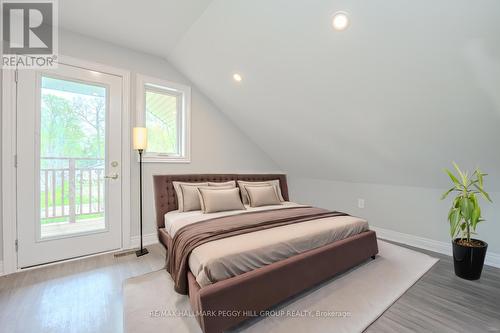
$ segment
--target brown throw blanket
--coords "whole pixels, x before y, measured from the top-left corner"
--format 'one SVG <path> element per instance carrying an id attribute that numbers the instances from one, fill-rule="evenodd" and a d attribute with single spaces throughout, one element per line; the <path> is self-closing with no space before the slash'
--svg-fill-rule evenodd
<path id="1" fill-rule="evenodd" d="M 208 242 L 220 239 L 242 234 L 276 227 L 295 223 L 299 223 L 323 218 L 339 216 L 345 216 L 348 214 L 311 207 L 294 207 L 274 210 L 252 212 L 210 219 L 194 223 L 183 227 L 177 231 L 172 241 L 172 245 L 168 250 L 168 258 L 167 269 L 174 281 L 175 285 L 175 291 L 182 294 L 187 294 L 188 290 L 187 285 L 188 261 L 189 256 L 192 250 L 201 245 Z"/>

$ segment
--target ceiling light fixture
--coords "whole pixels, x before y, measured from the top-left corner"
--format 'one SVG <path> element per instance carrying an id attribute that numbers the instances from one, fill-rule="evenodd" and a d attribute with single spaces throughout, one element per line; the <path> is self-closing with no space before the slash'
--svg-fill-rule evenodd
<path id="1" fill-rule="evenodd" d="M 338 31 L 342 31 L 346 29 L 349 25 L 349 18 L 347 13 L 342 11 L 338 11 L 340 12 L 336 12 L 333 16 L 332 23 L 334 29 Z"/>
<path id="2" fill-rule="evenodd" d="M 233 74 L 233 79 L 237 82 L 241 82 L 243 78 L 242 77 L 240 74 L 236 73 Z"/>

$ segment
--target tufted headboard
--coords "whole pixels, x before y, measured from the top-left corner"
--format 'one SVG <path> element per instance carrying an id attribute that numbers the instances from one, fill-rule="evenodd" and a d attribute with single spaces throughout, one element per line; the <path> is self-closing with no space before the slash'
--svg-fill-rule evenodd
<path id="1" fill-rule="evenodd" d="M 282 174 L 181 174 L 177 175 L 154 175 L 154 191 L 156 214 L 156 219 L 158 228 L 164 228 L 164 216 L 167 212 L 178 209 L 178 207 L 176 194 L 172 184 L 173 181 L 190 182 L 222 182 L 234 180 L 251 181 L 264 181 L 276 179 L 280 179 L 280 185 L 283 198 L 287 201 L 289 200 L 287 183 L 286 180 L 286 175 Z"/>

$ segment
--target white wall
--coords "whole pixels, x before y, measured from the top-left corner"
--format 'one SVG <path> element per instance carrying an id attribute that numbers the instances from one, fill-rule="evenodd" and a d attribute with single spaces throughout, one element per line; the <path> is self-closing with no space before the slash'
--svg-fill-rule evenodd
<path id="1" fill-rule="evenodd" d="M 0 262 L 3 262 L 3 230 L 1 226 L 2 226 L 3 206 L 2 195 L 2 191 L 0 191 Z M 3 88 L 2 83 L 3 79 L 2 81 L 3 73 L 1 68 L 0 71 L 0 110 L 2 110 L 2 90 Z M 2 131 L 2 125 L 1 127 L 2 122 L 1 115 L 0 117 L 0 143 L 1 143 Z M 3 185 L 1 173 L 0 171 L 0 189 L 2 189 L 2 185 Z M 0 167 L 2 164 L 2 155 L 0 152 Z M 2 264 L 1 266 L 0 264 L 0 273 L 3 269 Z M 1 144 L 0 145 L 1 148 Z"/>
<path id="2" fill-rule="evenodd" d="M 132 118 L 134 123 L 135 113 L 135 74 L 139 73 L 192 86 L 192 93 L 191 164 L 148 163 L 144 165 L 144 234 L 156 232 L 152 178 L 153 174 L 186 173 L 250 172 L 270 172 L 279 170 L 272 160 L 259 148 L 238 130 L 212 103 L 209 99 L 205 96 L 164 59 L 140 53 L 93 39 L 67 32 L 62 32 L 60 36 L 60 53 L 66 55 L 123 68 L 131 71 L 131 104 L 133 112 Z M 139 234 L 138 219 L 139 214 L 138 199 L 138 170 L 137 157 L 132 155 L 131 211 L 132 221 L 130 234 L 135 235 Z"/>
<path id="3" fill-rule="evenodd" d="M 148 163 L 144 165 L 144 230 L 145 234 L 156 232 L 152 178 L 152 174 L 187 173 L 215 173 L 222 172 L 226 173 L 245 172 L 279 172 L 279 168 L 275 164 L 266 154 L 237 129 L 230 120 L 215 107 L 209 99 L 205 96 L 182 75 L 178 72 L 164 59 L 140 53 L 124 48 L 69 32 L 61 31 L 59 42 L 60 54 L 90 61 L 109 65 L 131 71 L 131 88 L 132 128 L 135 122 L 135 74 L 138 73 L 192 86 L 192 106 L 191 151 L 192 163 L 185 164 Z M 132 157 L 131 202 L 130 212 L 132 217 L 131 234 L 136 236 L 139 232 L 138 221 L 138 169 L 137 158 L 134 153 Z M 0 256 L 2 252 L 2 242 L 0 238 Z"/>
<path id="4" fill-rule="evenodd" d="M 451 202 L 450 199 L 441 201 L 440 197 L 445 190 L 415 187 L 368 184 L 289 177 L 291 200 L 312 204 L 316 206 L 342 211 L 354 215 L 366 218 L 372 226 L 378 227 L 444 242 L 450 242 L 447 214 Z M 486 203 L 482 204 L 483 216 L 487 221 L 480 224 L 478 228 L 478 237 L 488 243 L 490 252 L 500 253 L 500 192 L 490 193 L 494 203 Z M 358 208 L 358 198 L 365 199 L 365 209 Z"/>

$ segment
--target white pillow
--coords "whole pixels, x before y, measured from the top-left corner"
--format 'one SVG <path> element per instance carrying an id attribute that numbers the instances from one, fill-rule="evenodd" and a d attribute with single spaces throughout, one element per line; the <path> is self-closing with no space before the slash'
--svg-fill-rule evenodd
<path id="1" fill-rule="evenodd" d="M 225 184 L 227 185 L 213 186 L 200 186 L 196 188 L 197 193 L 198 197 L 198 201 L 200 202 L 200 208 L 203 212 L 205 210 L 203 201 L 200 195 L 198 190 L 200 189 L 211 190 L 220 190 L 237 188 L 234 186 L 233 188 L 232 184 Z"/>
<path id="2" fill-rule="evenodd" d="M 212 189 L 209 187 L 199 187 L 198 192 L 200 200 L 203 213 L 211 213 L 223 211 L 238 210 L 243 210 L 246 208 L 241 201 L 239 192 L 239 188 L 222 188 Z"/>
<path id="3" fill-rule="evenodd" d="M 233 181 L 221 182 L 209 182 L 208 185 L 212 187 L 222 187 L 235 188 L 236 186 L 236 181 L 232 180 Z"/>
<path id="4" fill-rule="evenodd" d="M 280 201 L 285 201 L 282 195 L 281 190 L 280 183 L 278 179 L 274 180 L 266 181 L 254 182 L 242 181 L 238 181 L 238 184 L 240 188 L 243 201 L 244 205 L 249 203 L 248 196 L 245 186 L 249 185 L 252 186 L 263 186 L 270 185 L 274 186 L 277 195 Z"/>
<path id="5" fill-rule="evenodd" d="M 183 212 L 193 210 L 199 210 L 200 206 L 198 194 L 196 189 L 200 186 L 208 186 L 208 182 L 195 183 L 185 182 L 180 182 L 174 181 L 172 183 L 177 196 L 178 206 L 178 211 Z M 184 206 L 186 200 L 188 204 L 187 209 Z M 184 191 L 181 187 L 181 185 L 185 186 Z M 184 193 L 186 194 L 186 198 L 184 197 Z M 192 209 L 193 207 L 196 208 L 198 209 Z"/>
<path id="6" fill-rule="evenodd" d="M 254 186 L 246 185 L 245 188 L 247 192 L 249 200 L 250 207 L 257 207 L 271 205 L 280 205 L 281 202 L 275 190 L 274 186 L 270 185 L 263 186 L 259 185 L 260 186 Z"/>

